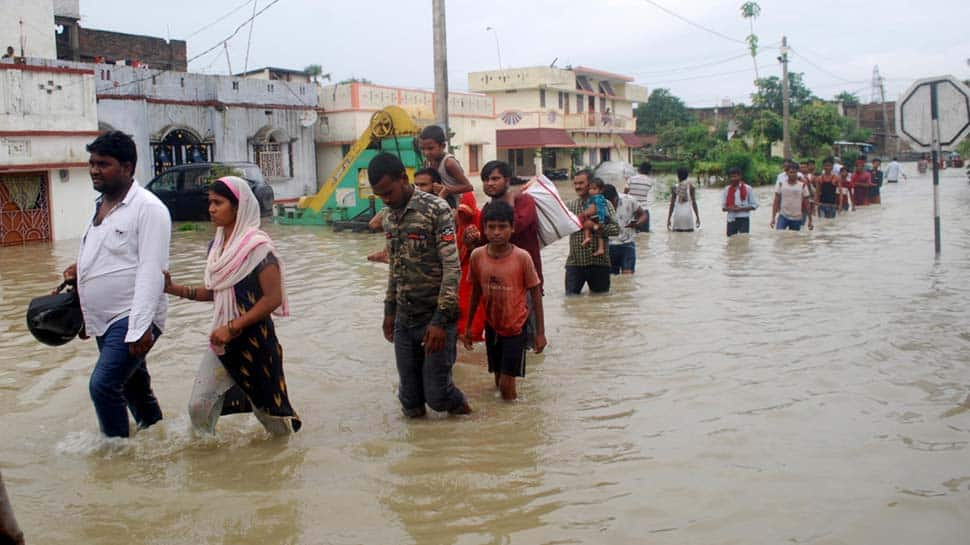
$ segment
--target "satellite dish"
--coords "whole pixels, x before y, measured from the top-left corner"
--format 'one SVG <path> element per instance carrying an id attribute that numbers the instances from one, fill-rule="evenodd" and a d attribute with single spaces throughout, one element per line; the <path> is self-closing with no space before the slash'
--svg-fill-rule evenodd
<path id="1" fill-rule="evenodd" d="M 311 127 L 317 122 L 318 118 L 316 111 L 310 110 L 301 113 L 299 117 L 300 122 L 303 127 Z"/>

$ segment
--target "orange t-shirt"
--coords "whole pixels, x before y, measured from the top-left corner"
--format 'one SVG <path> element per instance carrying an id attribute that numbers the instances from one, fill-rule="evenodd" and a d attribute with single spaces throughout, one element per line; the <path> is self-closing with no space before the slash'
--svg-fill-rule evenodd
<path id="1" fill-rule="evenodd" d="M 526 301 L 526 291 L 541 284 L 529 253 L 513 245 L 510 253 L 501 257 L 493 257 L 488 254 L 486 245 L 476 249 L 471 253 L 469 272 L 470 280 L 479 286 L 482 294 L 481 303 L 485 309 L 486 323 L 501 336 L 514 336 L 520 334 L 527 319 L 529 311 Z"/>

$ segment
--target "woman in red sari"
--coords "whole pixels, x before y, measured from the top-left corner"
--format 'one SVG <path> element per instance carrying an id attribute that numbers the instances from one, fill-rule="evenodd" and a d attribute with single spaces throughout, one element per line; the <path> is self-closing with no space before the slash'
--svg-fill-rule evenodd
<path id="1" fill-rule="evenodd" d="M 481 237 L 479 228 L 480 214 L 473 192 L 461 193 L 461 200 L 455 214 L 457 241 L 461 267 L 461 280 L 459 286 L 459 306 L 461 313 L 458 322 L 458 331 L 464 331 L 470 305 L 473 283 L 468 273 L 469 263 L 471 253 L 477 246 Z M 485 323 L 484 306 L 480 306 L 472 319 L 472 341 L 477 342 L 484 341 L 484 327 Z"/>
<path id="2" fill-rule="evenodd" d="M 458 331 L 464 331 L 466 321 L 471 301 L 472 283 L 468 275 L 469 260 L 471 252 L 479 245 L 480 233 L 479 227 L 480 213 L 473 192 L 466 192 L 461 194 L 458 208 L 454 210 L 457 241 L 461 270 L 461 278 L 459 286 L 459 303 L 460 315 L 458 321 Z M 434 168 L 425 168 L 414 172 L 414 184 L 417 189 L 434 194 L 438 194 L 442 183 L 440 175 Z M 484 308 L 480 306 L 472 324 L 472 340 L 476 342 L 484 341 Z"/>

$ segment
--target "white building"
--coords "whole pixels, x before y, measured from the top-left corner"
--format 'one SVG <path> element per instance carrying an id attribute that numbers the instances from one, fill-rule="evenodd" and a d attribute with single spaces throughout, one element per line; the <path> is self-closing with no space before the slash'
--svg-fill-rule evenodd
<path id="1" fill-rule="evenodd" d="M 140 159 L 136 176 L 144 183 L 171 165 L 208 161 L 250 161 L 259 165 L 278 199 L 292 198 L 317 191 L 313 129 L 316 116 L 316 85 L 311 83 L 277 81 L 154 70 L 147 68 L 100 64 L 95 66 L 99 126 L 102 130 L 117 129 L 132 135 L 137 145 Z"/>
<path id="2" fill-rule="evenodd" d="M 56 44 L 54 36 L 54 5 L 51 0 L 0 0 L 0 33 L 0 54 L 6 53 L 8 47 L 12 47 L 16 56 L 32 58 L 56 58 Z"/>
<path id="3" fill-rule="evenodd" d="M 344 83 L 321 87 L 319 93 L 319 119 L 316 132 L 318 177 L 322 181 L 326 179 L 369 124 L 373 113 L 391 105 L 399 106 L 409 112 L 418 124 L 422 126 L 434 123 L 434 93 L 430 91 L 382 86 L 366 83 Z M 450 142 L 452 152 L 463 166 L 469 179 L 476 179 L 482 165 L 496 157 L 495 138 L 495 111 L 493 98 L 483 94 L 454 92 L 449 94 L 449 129 L 455 133 Z"/>
<path id="4" fill-rule="evenodd" d="M 499 158 L 508 161 L 519 175 L 531 175 L 542 169 L 565 168 L 578 165 L 594 166 L 604 160 L 632 160 L 631 150 L 641 145 L 634 132 L 636 127 L 632 104 L 647 101 L 648 93 L 645 87 L 634 85 L 631 77 L 584 67 L 563 69 L 543 66 L 468 73 L 469 89 L 494 97 L 497 116 L 496 144 Z"/>
<path id="5" fill-rule="evenodd" d="M 22 244 L 26 242 L 71 239 L 81 235 L 89 219 L 97 193 L 93 190 L 88 170 L 88 155 L 84 147 L 98 135 L 98 128 L 93 67 L 71 67 L 48 65 L 57 61 L 33 58 L 21 59 L 0 59 L 0 245 Z M 12 2 L 3 0 L 4 14 L 13 3 L 17 16 L 3 17 L 0 42 L 9 36 L 11 22 L 23 20 L 25 53 L 55 58 L 55 42 L 51 1 Z"/>

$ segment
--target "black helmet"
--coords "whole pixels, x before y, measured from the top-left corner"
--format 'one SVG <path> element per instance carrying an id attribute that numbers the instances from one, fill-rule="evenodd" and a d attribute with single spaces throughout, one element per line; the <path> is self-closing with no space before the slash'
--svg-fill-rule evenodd
<path id="1" fill-rule="evenodd" d="M 75 290 L 62 291 L 66 282 L 58 288 L 59 293 L 35 298 L 29 304 L 26 317 L 27 325 L 30 331 L 36 339 L 42 343 L 52 346 L 59 346 L 68 342 L 78 335 L 83 326 L 83 319 L 78 294 Z"/>

